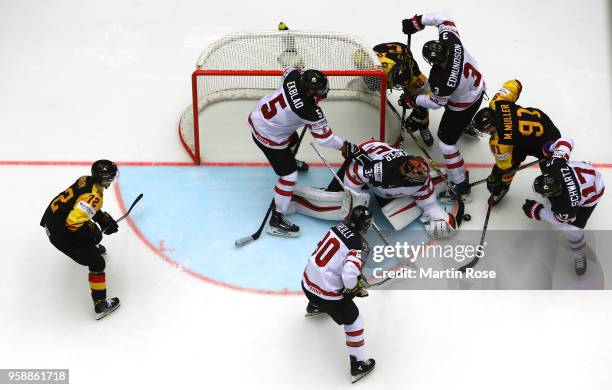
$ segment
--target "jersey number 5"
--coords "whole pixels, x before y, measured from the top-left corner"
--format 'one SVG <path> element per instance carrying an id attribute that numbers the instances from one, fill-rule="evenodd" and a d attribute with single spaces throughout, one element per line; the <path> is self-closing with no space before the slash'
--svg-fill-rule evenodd
<path id="1" fill-rule="evenodd" d="M 276 115 L 278 111 L 276 104 L 278 103 L 282 109 L 286 108 L 287 104 L 284 99 L 282 93 L 272 99 L 266 104 L 262 105 L 261 110 L 263 117 L 268 120 L 272 119 Z"/>
<path id="2" fill-rule="evenodd" d="M 340 247 L 340 243 L 338 239 L 334 237 L 330 237 L 330 232 L 328 231 L 327 233 L 319 243 L 312 255 L 315 255 L 315 263 L 320 267 L 324 267 L 333 257 Z"/>

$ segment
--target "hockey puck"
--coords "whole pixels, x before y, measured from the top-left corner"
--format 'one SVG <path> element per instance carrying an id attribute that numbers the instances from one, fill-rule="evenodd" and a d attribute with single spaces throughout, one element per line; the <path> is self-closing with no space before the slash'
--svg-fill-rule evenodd
<path id="1" fill-rule="evenodd" d="M 465 215 L 464 213 L 464 220 L 466 221 L 470 221 L 471 219 L 471 215 L 466 213 Z"/>

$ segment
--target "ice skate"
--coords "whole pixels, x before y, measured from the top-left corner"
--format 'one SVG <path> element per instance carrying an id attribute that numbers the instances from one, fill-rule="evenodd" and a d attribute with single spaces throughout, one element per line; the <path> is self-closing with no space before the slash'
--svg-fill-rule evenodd
<path id="1" fill-rule="evenodd" d="M 320 311 L 318 307 L 309 302 L 306 308 L 306 310 L 305 317 L 309 317 L 318 316 L 326 313 Z"/>
<path id="2" fill-rule="evenodd" d="M 120 306 L 120 302 L 119 298 L 113 297 L 115 298 L 105 298 L 107 299 L 97 301 L 95 304 L 96 319 L 99 320 L 103 318 L 108 315 L 114 311 Z"/>
<path id="3" fill-rule="evenodd" d="M 457 203 L 460 199 L 464 203 L 470 203 L 472 198 L 471 197 L 471 188 L 469 180 L 469 172 L 466 172 L 465 179 L 460 183 L 454 183 L 449 180 L 448 182 L 449 186 L 448 190 L 443 191 L 439 194 L 439 198 L 441 202 L 449 204 Z"/>
<path id="4" fill-rule="evenodd" d="M 350 355 L 351 367 L 351 374 L 352 380 L 351 378 L 352 384 L 359 380 L 372 371 L 375 367 L 375 359 L 368 359 L 364 361 L 358 361 L 356 357 Z"/>
<path id="5" fill-rule="evenodd" d="M 290 221 L 281 213 L 277 211 L 273 211 L 269 224 L 268 231 L 269 234 L 287 237 L 295 237 L 299 236 L 299 226 L 294 224 Z"/>

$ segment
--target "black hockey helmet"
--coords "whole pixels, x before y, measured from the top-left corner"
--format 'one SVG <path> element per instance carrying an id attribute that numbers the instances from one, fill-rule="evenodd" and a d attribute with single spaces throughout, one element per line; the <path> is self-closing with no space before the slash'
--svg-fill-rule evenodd
<path id="1" fill-rule="evenodd" d="M 533 190 L 538 194 L 544 197 L 553 197 L 557 196 L 561 193 L 562 189 L 562 185 L 561 181 L 552 175 L 548 174 L 544 174 L 537 177 L 536 178 L 533 183 Z"/>
<path id="2" fill-rule="evenodd" d="M 408 64 L 404 62 L 397 62 L 391 69 L 387 74 L 388 78 L 387 84 L 394 89 L 403 89 L 408 87 L 412 78 L 412 72 Z"/>
<path id="3" fill-rule="evenodd" d="M 352 209 L 348 217 L 348 225 L 362 234 L 366 234 L 372 222 L 373 217 L 370 209 L 362 205 L 358 205 Z"/>
<path id="4" fill-rule="evenodd" d="M 102 159 L 94 162 L 91 168 L 91 175 L 95 181 L 101 184 L 107 189 L 118 177 L 118 169 L 115 163 L 109 160 Z"/>
<path id="5" fill-rule="evenodd" d="M 488 107 L 485 107 L 477 112 L 473 120 L 474 128 L 482 135 L 489 135 L 495 129 L 496 121 L 496 115 L 494 110 Z"/>
<path id="6" fill-rule="evenodd" d="M 314 90 L 316 96 L 325 97 L 329 91 L 328 80 L 327 76 L 322 72 L 318 70 L 312 69 L 307 69 L 301 76 L 301 86 L 304 91 L 310 90 Z"/>
<path id="7" fill-rule="evenodd" d="M 424 58 L 429 64 L 433 66 L 434 64 L 438 65 L 442 63 L 447 60 L 449 52 L 449 48 L 445 42 L 436 40 L 432 40 L 425 43 L 422 49 L 422 54 Z"/>

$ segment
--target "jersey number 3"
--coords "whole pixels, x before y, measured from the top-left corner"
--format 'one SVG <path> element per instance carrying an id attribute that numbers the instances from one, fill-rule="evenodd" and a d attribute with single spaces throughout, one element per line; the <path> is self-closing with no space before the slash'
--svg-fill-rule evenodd
<path id="1" fill-rule="evenodd" d="M 315 255 L 315 263 L 320 267 L 324 267 L 333 257 L 336 253 L 340 247 L 340 243 L 338 239 L 334 237 L 330 237 L 330 232 L 328 231 L 327 233 L 319 243 L 312 255 Z"/>
<path id="2" fill-rule="evenodd" d="M 284 98 L 282 93 L 272 99 L 261 107 L 261 112 L 264 118 L 268 120 L 272 119 L 276 115 L 278 111 L 276 104 L 278 103 L 282 109 L 286 108 L 287 104 Z"/>

